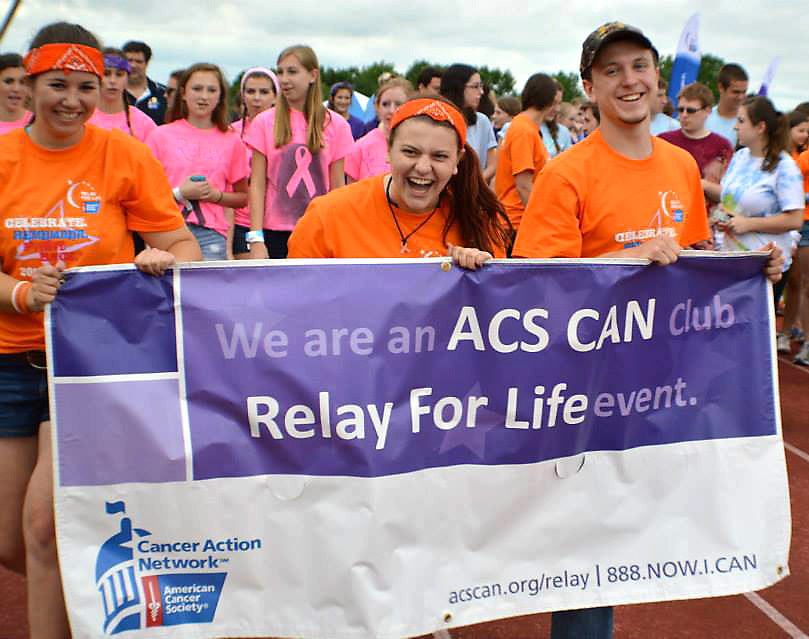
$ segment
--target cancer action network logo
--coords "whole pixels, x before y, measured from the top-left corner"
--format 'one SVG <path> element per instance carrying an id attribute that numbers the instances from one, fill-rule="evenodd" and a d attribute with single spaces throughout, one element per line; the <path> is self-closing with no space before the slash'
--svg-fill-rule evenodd
<path id="1" fill-rule="evenodd" d="M 106 503 L 106 512 L 111 515 L 122 514 L 119 524 L 120 530 L 101 545 L 96 562 L 96 584 L 101 597 L 105 617 L 102 630 L 109 635 L 149 627 L 213 622 L 227 572 L 196 572 L 143 574 L 144 560 L 136 561 L 135 549 L 138 544 L 150 544 L 142 539 L 152 535 L 149 531 L 132 527 L 131 519 L 125 515 L 125 504 L 121 501 Z M 169 568 L 175 565 L 194 568 L 216 566 L 220 560 L 210 557 L 206 559 L 175 559 L 160 568 Z"/>

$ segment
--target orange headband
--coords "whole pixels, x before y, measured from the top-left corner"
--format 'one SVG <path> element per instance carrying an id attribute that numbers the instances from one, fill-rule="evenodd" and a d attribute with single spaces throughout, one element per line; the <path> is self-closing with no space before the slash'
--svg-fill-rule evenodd
<path id="1" fill-rule="evenodd" d="M 437 122 L 449 122 L 457 132 L 461 143 L 462 148 L 466 142 L 466 125 L 462 116 L 455 107 L 447 103 L 431 98 L 422 98 L 405 102 L 394 114 L 391 119 L 390 126 L 391 131 L 403 121 L 409 118 L 417 116 L 427 116 Z"/>
<path id="2" fill-rule="evenodd" d="M 61 70 L 66 73 L 77 71 L 91 73 L 101 78 L 104 70 L 104 58 L 100 51 L 92 47 L 78 44 L 66 43 L 52 43 L 30 50 L 23 61 L 27 75 L 33 75 L 52 70 Z"/>

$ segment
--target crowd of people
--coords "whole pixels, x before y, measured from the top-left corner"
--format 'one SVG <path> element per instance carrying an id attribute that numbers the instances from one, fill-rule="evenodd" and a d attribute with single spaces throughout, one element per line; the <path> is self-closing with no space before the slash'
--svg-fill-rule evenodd
<path id="1" fill-rule="evenodd" d="M 146 274 L 161 275 L 174 263 L 193 260 L 450 256 L 461 266 L 474 270 L 493 257 L 639 257 L 664 265 L 674 262 L 682 248 L 768 251 L 765 275 L 787 291 L 784 332 L 778 335 L 779 350 L 809 330 L 809 212 L 804 195 L 809 185 L 809 104 L 783 116 L 765 96 L 748 96 L 748 78 L 739 65 L 727 64 L 718 75 L 719 103 L 708 88 L 695 82 L 679 91 L 676 119 L 664 114 L 666 85 L 659 79 L 658 52 L 640 29 L 612 22 L 592 31 L 582 46 L 580 73 L 587 100 L 566 104 L 558 81 L 540 72 L 528 78 L 520 96 L 490 96 L 476 68 L 466 64 L 424 69 L 414 88 L 405 78 L 386 74 L 373 98 L 377 116 L 368 123 L 351 114 L 353 87 L 345 82 L 321 89 L 318 58 L 310 46 L 293 45 L 280 52 L 273 68 L 254 66 L 242 74 L 237 105 L 230 105 L 224 74 L 215 64 L 198 63 L 172 73 L 165 87 L 146 75 L 153 51 L 141 41 L 103 49 L 97 38 L 79 25 L 55 22 L 39 31 L 25 56 L 13 53 L 0 56 L 0 254 L 0 563 L 27 575 L 32 638 L 63 639 L 68 633 L 54 540 L 52 475 L 42 311 L 57 295 L 65 267 L 133 261 Z M 611 637 L 611 607 L 553 613 L 552 637 Z M 809 366 L 809 339 L 796 354 L 796 361 Z"/>

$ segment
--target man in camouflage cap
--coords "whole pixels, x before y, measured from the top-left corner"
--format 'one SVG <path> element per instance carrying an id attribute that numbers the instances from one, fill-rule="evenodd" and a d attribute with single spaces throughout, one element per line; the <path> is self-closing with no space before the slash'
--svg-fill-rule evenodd
<path id="1" fill-rule="evenodd" d="M 710 235 L 699 169 L 690 153 L 650 134 L 650 101 L 656 99 L 659 74 L 657 50 L 639 29 L 619 22 L 610 22 L 593 31 L 583 44 L 579 71 L 587 97 L 599 106 L 600 126 L 583 140 L 550 161 L 536 179 L 517 234 L 513 256 L 531 258 L 644 258 L 661 265 L 676 262 L 680 249 L 705 242 Z M 551 639 L 611 639 L 613 624 L 612 606 L 553 612 Z M 773 280 L 779 277 L 784 255 L 774 248 L 764 272 Z M 586 506 L 597 519 L 605 519 L 615 513 L 601 512 L 596 498 Z"/>

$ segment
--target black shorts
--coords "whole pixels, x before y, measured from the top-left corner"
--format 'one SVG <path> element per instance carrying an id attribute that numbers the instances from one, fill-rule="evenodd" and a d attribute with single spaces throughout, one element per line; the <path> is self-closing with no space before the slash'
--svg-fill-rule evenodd
<path id="1" fill-rule="evenodd" d="M 274 259 L 283 259 L 287 257 L 287 243 L 292 231 L 275 231 L 263 228 L 264 242 L 268 252 L 268 257 Z M 233 254 L 236 255 L 249 252 L 249 247 L 246 238 L 249 228 L 238 225 L 234 225 L 233 244 Z"/>
<path id="2" fill-rule="evenodd" d="M 247 243 L 246 238 L 249 228 L 244 226 L 234 225 L 232 248 L 233 255 L 243 254 L 249 252 L 249 246 Z"/>
<path id="3" fill-rule="evenodd" d="M 268 251 L 268 255 L 270 259 L 286 259 L 289 251 L 287 246 L 291 231 L 281 231 L 264 229 L 264 241 Z"/>

